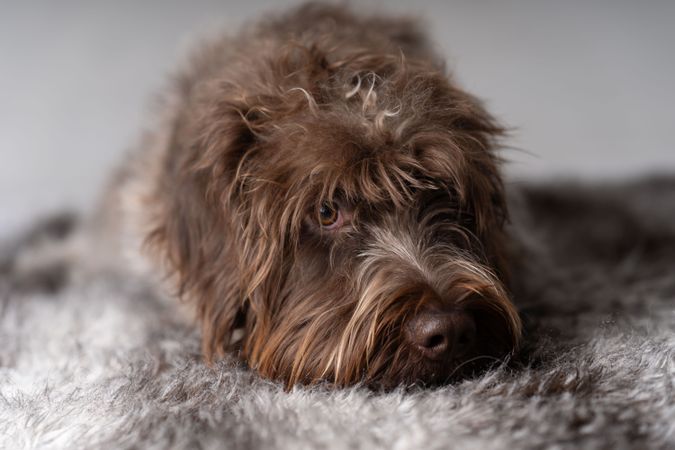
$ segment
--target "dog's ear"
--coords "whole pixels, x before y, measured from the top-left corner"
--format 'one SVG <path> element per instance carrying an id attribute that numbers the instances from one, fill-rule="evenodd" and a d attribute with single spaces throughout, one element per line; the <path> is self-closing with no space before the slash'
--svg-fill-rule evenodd
<path id="1" fill-rule="evenodd" d="M 305 95 L 319 76 L 326 77 L 325 61 L 321 51 L 290 46 L 271 66 L 260 58 L 252 60 L 251 64 L 268 64 L 256 72 L 269 74 L 267 78 L 251 79 L 250 73 L 232 73 L 230 77 L 204 82 L 199 72 L 211 66 L 210 57 L 219 57 L 217 52 L 206 52 L 195 64 L 196 70 L 178 82 L 182 101 L 170 129 L 156 190 L 151 201 L 153 205 L 152 229 L 148 241 L 158 252 L 175 278 L 182 297 L 196 305 L 203 332 L 203 350 L 208 359 L 223 352 L 230 342 L 233 330 L 245 319 L 246 328 L 264 327 L 269 307 L 263 299 L 275 299 L 282 283 L 283 254 L 290 249 L 287 239 L 290 223 L 299 224 L 298 208 L 285 200 L 282 183 L 272 178 L 285 176 L 276 166 L 272 174 L 261 172 L 261 150 L 268 146 L 273 124 L 303 108 L 307 101 Z M 281 82 L 307 89 L 280 89 Z"/>
<path id="2" fill-rule="evenodd" d="M 230 92 L 224 92 L 216 103 L 181 106 L 168 132 L 169 138 L 162 153 L 163 158 L 149 203 L 152 212 L 150 232 L 147 237 L 148 248 L 164 263 L 181 299 L 193 303 L 202 326 L 202 350 L 208 361 L 223 354 L 232 342 L 232 332 L 242 325 L 246 310 L 246 287 L 242 283 L 242 268 L 239 247 L 251 245 L 240 241 L 242 232 L 237 222 L 242 204 L 233 204 L 232 197 L 238 178 L 237 174 L 242 158 L 254 146 L 256 141 L 251 125 L 250 105 L 244 100 L 233 100 Z"/>
<path id="3" fill-rule="evenodd" d="M 284 172 L 280 164 L 268 164 L 268 159 L 276 147 L 270 137 L 272 127 L 267 126 L 292 111 L 304 98 L 300 92 L 286 96 L 264 95 L 264 107 L 257 104 L 261 97 L 239 98 L 220 107 L 226 119 L 208 121 L 221 124 L 215 129 L 205 132 L 204 153 L 195 167 L 197 171 L 206 171 L 205 176 L 209 181 L 206 187 L 207 199 L 224 214 L 224 229 L 228 230 L 225 237 L 228 257 L 234 264 L 228 277 L 237 279 L 231 286 L 239 300 L 239 311 L 246 311 L 246 331 L 254 329 L 263 330 L 270 326 L 271 311 L 275 309 L 271 303 L 280 299 L 292 245 L 291 239 L 293 227 L 299 228 L 302 208 L 286 197 L 288 176 Z M 250 356 L 258 353 L 263 343 L 244 340 L 243 352 Z M 206 349 L 219 345 L 223 337 L 218 334 L 213 336 Z M 223 127 L 225 120 L 229 124 Z"/>
<path id="4" fill-rule="evenodd" d="M 503 228 L 508 215 L 501 172 L 500 142 L 506 131 L 484 107 L 481 101 L 463 92 L 464 100 L 463 110 L 455 126 L 459 128 L 457 134 L 461 147 L 464 148 L 468 164 L 465 164 L 466 206 L 473 218 L 476 231 L 482 242 L 487 257 L 503 279 L 507 278 L 508 273 L 506 261 Z"/>
<path id="5" fill-rule="evenodd" d="M 441 103 L 434 108 L 438 111 L 434 121 L 446 124 L 451 133 L 441 132 L 433 144 L 423 146 L 421 155 L 423 166 L 431 168 L 432 176 L 449 180 L 454 194 L 456 194 L 463 214 L 470 222 L 469 227 L 482 243 L 488 260 L 501 272 L 505 269 L 502 240 L 502 229 L 507 216 L 507 211 L 502 180 L 500 174 L 501 159 L 499 155 L 500 141 L 506 131 L 484 107 L 481 101 L 462 90 L 451 81 L 449 85 L 444 79 L 436 84 L 444 91 L 437 97 Z"/>

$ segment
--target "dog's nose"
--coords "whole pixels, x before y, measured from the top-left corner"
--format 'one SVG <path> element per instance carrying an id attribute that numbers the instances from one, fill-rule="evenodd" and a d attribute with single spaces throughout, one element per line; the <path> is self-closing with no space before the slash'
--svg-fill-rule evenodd
<path id="1" fill-rule="evenodd" d="M 476 337 L 476 327 L 474 319 L 466 312 L 455 310 L 446 312 L 429 310 L 422 310 L 408 322 L 405 328 L 405 334 L 409 342 L 427 358 L 434 360 L 448 360 L 460 358 L 468 353 L 474 345 Z"/>

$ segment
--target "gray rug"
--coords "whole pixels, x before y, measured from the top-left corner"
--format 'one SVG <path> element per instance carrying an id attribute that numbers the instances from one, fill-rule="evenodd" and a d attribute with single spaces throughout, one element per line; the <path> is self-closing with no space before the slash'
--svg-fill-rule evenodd
<path id="1" fill-rule="evenodd" d="M 675 448 L 675 178 L 662 178 L 611 186 L 577 187 L 570 185 L 514 187 L 514 234 L 523 244 L 522 263 L 516 266 L 516 292 L 527 326 L 527 345 L 520 356 L 478 377 L 436 390 L 411 389 L 382 394 L 359 388 L 333 391 L 324 387 L 284 392 L 278 385 L 261 379 L 233 360 L 227 360 L 210 369 L 200 362 L 198 332 L 175 318 L 170 307 L 145 282 L 119 270 L 98 271 L 88 276 L 73 276 L 88 259 L 66 263 L 59 242 L 80 232 L 68 216 L 52 218 L 19 238 L 6 241 L 0 252 L 0 448 L 397 448 L 645 448 Z"/>

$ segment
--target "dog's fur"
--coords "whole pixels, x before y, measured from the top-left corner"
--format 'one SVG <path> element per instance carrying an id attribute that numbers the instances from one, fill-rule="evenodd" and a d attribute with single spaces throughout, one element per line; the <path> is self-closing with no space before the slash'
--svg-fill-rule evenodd
<path id="1" fill-rule="evenodd" d="M 375 386 L 444 382 L 475 367 L 469 361 L 495 361 L 517 348 L 521 321 L 506 292 L 507 266 L 503 226 L 506 209 L 495 146 L 503 131 L 475 98 L 460 89 L 445 73 L 442 63 L 414 23 L 405 19 L 359 18 L 341 7 L 308 5 L 281 17 L 260 22 L 235 37 L 221 38 L 199 48 L 166 97 L 164 125 L 146 140 L 143 150 L 130 159 L 109 197 L 123 209 L 108 216 L 107 223 L 119 221 L 126 239 L 121 245 L 133 252 L 144 243 L 154 271 L 161 267 L 180 297 L 194 307 L 203 330 L 203 351 L 208 361 L 234 350 L 261 375 L 291 384 L 328 381 L 341 386 L 361 382 Z M 475 319 L 478 338 L 472 352 L 460 361 L 428 362 L 403 337 L 403 326 L 422 308 L 463 309 Z M 340 209 L 338 228 L 321 227 L 319 209 L 326 204 Z"/>

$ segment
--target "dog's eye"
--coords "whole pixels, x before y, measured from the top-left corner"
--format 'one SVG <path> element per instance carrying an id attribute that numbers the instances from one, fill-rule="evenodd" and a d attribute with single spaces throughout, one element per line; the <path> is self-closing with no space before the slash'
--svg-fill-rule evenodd
<path id="1" fill-rule="evenodd" d="M 328 202 L 323 202 L 320 207 L 319 212 L 319 219 L 320 225 L 324 228 L 330 229 L 339 226 L 341 215 L 338 206 L 332 203 Z"/>

